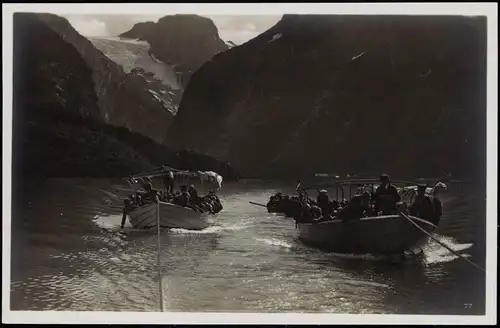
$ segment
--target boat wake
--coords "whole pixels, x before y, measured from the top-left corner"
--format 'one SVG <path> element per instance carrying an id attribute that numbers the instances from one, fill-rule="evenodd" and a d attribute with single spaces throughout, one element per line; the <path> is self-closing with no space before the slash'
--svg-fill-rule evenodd
<path id="1" fill-rule="evenodd" d="M 110 230 L 119 229 L 121 224 L 122 214 L 113 215 L 111 214 L 100 213 L 95 216 L 93 222 L 100 228 L 104 230 Z M 127 221 L 124 227 L 127 228 L 131 228 L 131 224 Z"/>
<path id="2" fill-rule="evenodd" d="M 364 260 L 377 262 L 380 261 L 385 261 L 394 259 L 394 256 L 386 255 L 376 255 L 367 253 L 365 254 L 357 254 L 337 253 L 328 253 L 328 256 L 329 255 L 336 258 L 350 260 Z"/>
<path id="3" fill-rule="evenodd" d="M 428 265 L 430 265 L 453 261 L 459 258 L 434 241 L 430 240 L 423 248 L 423 262 Z M 335 258 L 349 260 L 363 260 L 376 262 L 383 261 L 390 261 L 401 260 L 401 256 L 393 255 L 394 256 L 389 255 L 361 254 L 352 254 L 331 252 L 326 254 Z M 457 252 L 463 251 L 472 247 L 474 243 L 467 243 L 461 244 L 452 238 L 438 235 L 434 235 L 438 240 Z M 468 254 L 462 254 L 463 257 L 472 257 Z M 412 258 L 411 254 L 410 256 L 406 258 Z"/>
<path id="4" fill-rule="evenodd" d="M 426 264 L 435 264 L 447 262 L 450 262 L 454 260 L 459 259 L 459 257 L 453 254 L 434 241 L 430 240 L 423 249 L 425 255 L 424 260 Z M 466 243 L 462 244 L 453 239 L 454 238 L 438 235 L 434 235 L 434 237 L 444 244 L 449 247 L 454 251 L 459 252 L 470 248 L 475 244 L 471 243 Z M 464 257 L 472 257 L 468 254 L 460 254 Z"/>
<path id="5" fill-rule="evenodd" d="M 201 230 L 189 230 L 185 229 L 177 228 L 170 229 L 171 232 L 175 234 L 212 234 L 230 231 L 236 231 L 243 230 L 250 226 L 252 222 L 238 222 L 240 223 L 230 224 L 213 225 Z"/>
<path id="6" fill-rule="evenodd" d="M 295 246 L 292 244 L 282 240 L 274 238 L 270 239 L 262 238 L 255 238 L 255 240 L 270 246 L 274 246 L 282 248 L 291 249 Z"/>
<path id="7" fill-rule="evenodd" d="M 125 224 L 124 229 L 120 229 L 122 214 L 115 215 L 102 213 L 95 216 L 93 222 L 100 228 L 108 232 L 121 232 L 125 233 L 132 232 L 143 232 L 150 231 L 156 233 L 156 228 L 146 229 L 134 229 L 127 220 Z M 253 224 L 252 220 L 248 219 L 248 220 L 239 221 L 238 223 L 213 225 L 201 230 L 191 230 L 176 228 L 169 229 L 170 232 L 174 234 L 211 234 L 232 231 L 244 230 Z"/>

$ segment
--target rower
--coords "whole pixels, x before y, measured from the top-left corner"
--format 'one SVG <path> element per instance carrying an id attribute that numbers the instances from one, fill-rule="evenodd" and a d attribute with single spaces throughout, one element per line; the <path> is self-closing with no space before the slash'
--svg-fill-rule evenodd
<path id="1" fill-rule="evenodd" d="M 135 206 L 131 203 L 130 199 L 125 199 L 124 202 L 123 212 L 120 228 L 123 229 L 125 224 L 127 215 L 130 211 L 134 209 Z"/>
<path id="2" fill-rule="evenodd" d="M 390 215 L 396 213 L 397 203 L 400 202 L 401 198 L 395 186 L 390 183 L 390 177 L 383 173 L 380 177 L 380 181 L 381 185 L 377 189 L 373 197 L 375 204 L 375 213 L 379 213 L 381 211 L 383 215 Z"/>
<path id="3" fill-rule="evenodd" d="M 414 201 L 409 208 L 410 215 L 426 220 L 433 221 L 434 217 L 434 207 L 433 202 L 430 197 L 426 193 L 427 185 L 423 184 L 424 185 L 418 185 L 417 194 Z"/>

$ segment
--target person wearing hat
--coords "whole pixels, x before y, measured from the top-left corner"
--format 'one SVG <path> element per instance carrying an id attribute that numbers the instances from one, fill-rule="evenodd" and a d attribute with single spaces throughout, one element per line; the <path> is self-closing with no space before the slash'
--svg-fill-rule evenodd
<path id="1" fill-rule="evenodd" d="M 317 206 L 321 209 L 323 214 L 328 215 L 330 214 L 330 203 L 328 194 L 327 190 L 321 189 L 323 190 L 319 190 L 317 198 Z"/>
<path id="2" fill-rule="evenodd" d="M 426 184 L 420 184 L 417 188 L 417 194 L 413 202 L 409 208 L 410 215 L 426 220 L 433 221 L 434 217 L 434 206 L 432 200 L 429 195 L 426 194 L 426 190 L 427 186 Z"/>
<path id="3" fill-rule="evenodd" d="M 174 204 L 184 207 L 187 207 L 190 203 L 190 194 L 188 193 L 187 186 L 182 184 L 180 188 L 181 190 L 180 194 L 175 197 L 174 200 Z"/>
<path id="4" fill-rule="evenodd" d="M 438 224 L 441 218 L 443 210 L 443 206 L 441 201 L 438 197 L 438 196 L 441 191 L 442 190 L 446 190 L 446 185 L 439 181 L 433 189 L 433 193 L 431 198 L 433 206 L 433 218 L 429 221 L 436 225 Z"/>
<path id="5" fill-rule="evenodd" d="M 198 195 L 198 193 L 194 185 L 190 185 L 188 189 L 189 197 L 190 195 L 190 200 L 192 204 L 197 206 L 201 205 L 201 199 Z"/>
<path id="6" fill-rule="evenodd" d="M 146 192 L 143 198 L 146 201 L 153 202 L 157 202 L 159 198 L 159 192 L 155 189 L 152 187 L 152 183 L 149 182 L 145 184 L 145 188 Z"/>
<path id="7" fill-rule="evenodd" d="M 375 213 L 379 213 L 381 211 L 383 215 L 388 215 L 395 214 L 397 210 L 397 203 L 400 202 L 401 198 L 395 186 L 390 183 L 390 177 L 386 174 L 382 174 L 380 177 L 380 186 L 376 190 L 373 198 L 375 205 Z"/>

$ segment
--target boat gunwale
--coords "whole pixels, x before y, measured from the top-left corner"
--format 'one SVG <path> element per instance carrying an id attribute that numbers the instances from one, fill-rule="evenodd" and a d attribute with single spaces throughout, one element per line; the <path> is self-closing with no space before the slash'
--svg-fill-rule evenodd
<path id="1" fill-rule="evenodd" d="M 179 205 L 168 202 L 158 201 L 160 202 L 154 202 L 147 204 L 145 204 L 135 208 L 127 213 L 129 216 L 133 213 L 139 210 L 145 210 L 152 205 L 162 204 L 179 209 L 185 210 L 185 211 L 197 213 L 201 216 L 202 215 L 211 215 L 215 216 L 217 214 L 198 212 L 190 208 L 181 206 Z"/>
<path id="2" fill-rule="evenodd" d="M 197 216 L 202 219 L 207 219 L 209 213 L 201 213 L 189 208 L 166 202 L 158 201 L 160 202 L 155 202 L 143 205 L 135 209 L 129 213 L 127 213 L 129 217 L 129 222 L 132 218 L 131 213 L 138 210 L 142 210 L 144 211 L 133 213 L 139 216 L 149 212 L 155 212 L 156 214 L 156 207 L 158 203 L 171 206 L 180 209 L 186 210 L 191 213 L 195 213 L 199 215 Z M 135 226 L 139 226 L 140 225 L 150 218 L 150 217 L 151 216 L 147 215 L 139 221 L 134 224 Z M 146 229 L 155 226 L 154 224 L 153 226 L 149 227 L 145 227 Z M 215 214 L 212 215 L 215 216 Z"/>
<path id="3" fill-rule="evenodd" d="M 378 216 L 364 217 L 358 220 L 351 220 L 354 222 L 363 221 L 382 220 L 386 220 L 400 218 L 405 218 L 401 215 L 386 215 L 382 216 Z M 333 219 L 331 220 L 316 222 L 310 222 L 298 223 L 299 227 L 301 225 L 306 225 L 311 226 L 323 224 L 341 224 L 343 220 L 337 219 Z M 413 220 L 415 220 L 420 222 L 426 224 L 435 229 L 437 228 L 437 226 L 430 222 L 426 220 L 413 216 L 408 216 Z"/>
<path id="4" fill-rule="evenodd" d="M 303 190 L 303 191 L 322 188 L 334 187 L 338 188 L 342 186 L 360 186 L 373 184 L 380 183 L 380 178 L 367 178 L 365 179 L 347 179 L 330 182 L 321 183 L 309 185 L 305 187 L 298 188 L 298 190 Z M 390 183 L 394 185 L 416 186 L 420 184 L 418 182 L 414 182 L 399 180 L 391 180 Z"/>

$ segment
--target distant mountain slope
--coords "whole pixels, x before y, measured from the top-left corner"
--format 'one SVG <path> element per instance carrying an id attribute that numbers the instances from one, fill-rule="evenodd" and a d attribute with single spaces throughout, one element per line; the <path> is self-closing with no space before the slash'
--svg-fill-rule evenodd
<path id="1" fill-rule="evenodd" d="M 425 176 L 453 172 L 455 176 L 468 175 L 483 179 L 485 166 L 486 60 L 486 21 L 484 17 L 392 16 L 335 16 L 285 15 L 278 24 L 252 40 L 217 55 L 194 74 L 183 96 L 179 111 L 166 139 L 171 145 L 181 148 L 188 147 L 227 160 L 247 174 L 288 176 L 321 172 L 357 172 L 369 174 L 383 172 L 421 175 Z"/>

